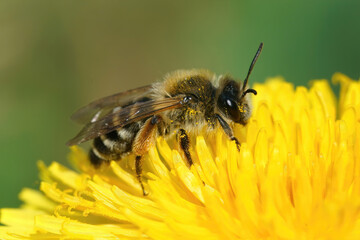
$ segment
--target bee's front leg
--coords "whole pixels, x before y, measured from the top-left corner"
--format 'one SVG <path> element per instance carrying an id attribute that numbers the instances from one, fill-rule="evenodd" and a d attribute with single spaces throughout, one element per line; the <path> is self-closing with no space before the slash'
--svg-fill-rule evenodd
<path id="1" fill-rule="evenodd" d="M 183 151 L 187 161 L 189 168 L 193 163 L 193 161 L 189 150 L 190 146 L 190 141 L 188 136 L 185 130 L 184 129 L 180 129 L 179 132 L 179 138 L 180 146 L 182 150 Z"/>
<path id="2" fill-rule="evenodd" d="M 220 115 L 216 114 L 216 117 L 220 124 L 226 134 L 230 139 L 231 140 L 235 142 L 237 147 L 238 151 L 240 151 L 240 147 L 241 145 L 237 138 L 234 136 L 232 128 L 228 125 L 228 124 Z"/>
<path id="3" fill-rule="evenodd" d="M 137 178 L 141 186 L 143 193 L 144 196 L 148 194 L 145 191 L 144 186 L 142 182 L 142 156 L 146 153 L 147 153 L 151 146 L 153 146 L 155 141 L 156 133 L 157 128 L 155 126 L 161 121 L 161 117 L 159 116 L 152 116 L 154 117 L 148 119 L 139 131 L 136 136 L 133 144 L 133 148 L 132 150 L 135 155 L 136 155 L 135 160 L 135 165 Z"/>

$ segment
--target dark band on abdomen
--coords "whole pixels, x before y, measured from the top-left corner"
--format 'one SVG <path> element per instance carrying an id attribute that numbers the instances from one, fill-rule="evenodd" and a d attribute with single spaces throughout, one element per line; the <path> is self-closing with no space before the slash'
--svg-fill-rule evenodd
<path id="1" fill-rule="evenodd" d="M 112 160 L 120 160 L 122 156 L 128 154 L 132 149 L 133 142 L 137 134 L 141 127 L 144 123 L 146 119 L 129 124 L 117 130 L 115 130 L 104 135 L 96 138 L 93 141 L 93 147 L 89 153 L 89 157 L 91 162 L 95 167 L 99 167 L 102 162 L 108 162 Z"/>
<path id="2" fill-rule="evenodd" d="M 115 130 L 111 132 L 110 132 L 105 135 L 107 139 L 108 139 L 112 141 L 118 141 L 116 142 L 120 141 L 120 136 L 119 138 L 118 132 L 119 131 Z"/>
<path id="3" fill-rule="evenodd" d="M 100 137 L 98 137 L 94 139 L 93 145 L 100 154 L 105 155 L 110 155 L 114 152 L 112 151 L 111 150 L 111 149 L 106 146 L 105 145 Z"/>
<path id="4" fill-rule="evenodd" d="M 90 149 L 89 153 L 89 157 L 90 161 L 95 167 L 99 167 L 104 160 L 99 157 L 94 153 L 93 149 Z"/>

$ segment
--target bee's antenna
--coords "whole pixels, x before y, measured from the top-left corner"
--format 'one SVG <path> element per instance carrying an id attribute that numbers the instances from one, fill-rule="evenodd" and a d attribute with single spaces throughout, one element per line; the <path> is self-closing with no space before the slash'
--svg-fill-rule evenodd
<path id="1" fill-rule="evenodd" d="M 247 75 L 244 81 L 243 86 L 243 92 L 242 97 L 247 93 L 253 91 L 248 91 L 246 90 L 245 92 L 245 88 L 247 84 L 248 80 L 249 77 L 256 62 L 261 52 L 263 47 L 263 43 L 260 43 L 260 45 L 253 59 L 251 64 Z"/>

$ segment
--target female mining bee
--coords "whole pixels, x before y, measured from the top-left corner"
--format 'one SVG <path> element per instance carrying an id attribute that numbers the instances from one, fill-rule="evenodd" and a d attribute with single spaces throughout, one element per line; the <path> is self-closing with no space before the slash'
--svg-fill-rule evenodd
<path id="1" fill-rule="evenodd" d="M 145 196 L 145 191 L 141 179 L 142 166 L 141 161 L 142 157 L 154 143 L 156 136 L 165 136 L 177 133 L 179 144 L 189 166 L 194 164 L 189 150 L 189 141 L 188 132 L 193 132 L 206 127 L 211 130 L 219 126 L 223 129 L 226 135 L 240 148 L 240 143 L 234 135 L 229 123 L 232 122 L 245 125 L 251 114 L 251 103 L 248 93 L 257 94 L 255 90 L 247 87 L 248 79 L 263 47 L 263 43 L 261 43 L 254 57 L 242 86 L 229 76 L 217 76 L 208 70 L 179 70 L 166 75 L 163 82 L 159 82 L 146 86 L 109 96 L 95 101 L 80 109 L 72 115 L 72 119 L 86 124 L 79 134 L 68 142 L 69 146 L 77 144 L 93 139 L 93 145 L 89 152 L 90 161 L 94 166 L 98 166 L 102 163 L 120 159 L 125 155 L 131 153 L 135 154 L 135 165 L 137 178 Z"/>

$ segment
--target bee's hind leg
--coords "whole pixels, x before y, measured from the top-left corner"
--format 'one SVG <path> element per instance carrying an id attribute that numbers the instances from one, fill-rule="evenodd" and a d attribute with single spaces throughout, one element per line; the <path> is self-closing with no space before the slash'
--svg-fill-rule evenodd
<path id="1" fill-rule="evenodd" d="M 141 177 L 142 177 L 142 156 L 136 156 L 135 159 L 135 163 L 136 175 L 139 182 L 141 186 L 142 190 L 144 196 L 148 195 L 147 194 L 145 191 L 144 185 L 143 185 Z"/>
<path id="2" fill-rule="evenodd" d="M 191 167 L 193 163 L 193 161 L 189 150 L 190 146 L 190 141 L 188 136 L 185 130 L 184 129 L 180 129 L 179 132 L 179 140 L 180 146 L 182 150 L 183 151 L 187 161 L 189 167 Z"/>
<path id="3" fill-rule="evenodd" d="M 146 153 L 147 153 L 151 146 L 153 146 L 155 141 L 156 132 L 157 128 L 155 126 L 161 121 L 161 117 L 156 115 L 152 117 L 146 120 L 146 121 L 137 134 L 134 141 L 133 146 L 133 152 L 136 156 L 135 159 L 135 163 L 136 175 L 139 182 L 141 186 L 143 193 L 144 196 L 148 195 L 146 194 L 144 186 L 142 180 L 142 156 Z"/>

